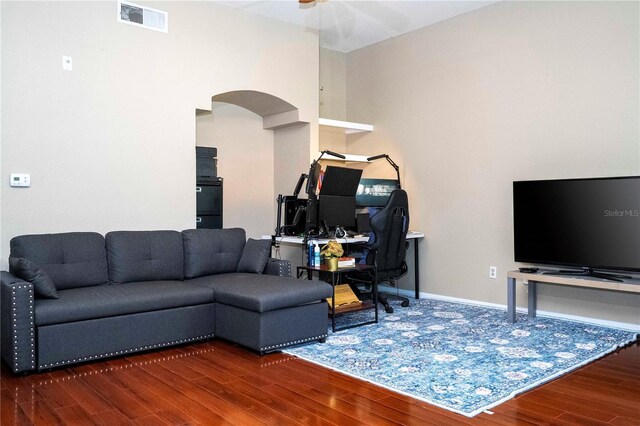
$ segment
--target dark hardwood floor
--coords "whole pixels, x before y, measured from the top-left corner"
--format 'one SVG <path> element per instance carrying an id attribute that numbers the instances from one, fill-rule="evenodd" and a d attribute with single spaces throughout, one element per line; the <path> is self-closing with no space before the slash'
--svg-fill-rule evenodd
<path id="1" fill-rule="evenodd" d="M 640 425 L 640 344 L 636 343 L 574 372 L 528 392 L 492 409 L 494 414 L 483 413 L 473 418 L 467 418 L 359 380 L 354 379 L 284 354 L 271 354 L 263 357 L 220 340 L 213 341 L 25 376 L 12 375 L 3 364 L 1 372 L 1 426 L 58 424 L 79 425 L 173 425 L 194 424 L 211 425 L 226 424 L 241 425 L 264 424 L 280 425 L 299 424 L 325 425 L 452 424 L 504 424 Z"/>

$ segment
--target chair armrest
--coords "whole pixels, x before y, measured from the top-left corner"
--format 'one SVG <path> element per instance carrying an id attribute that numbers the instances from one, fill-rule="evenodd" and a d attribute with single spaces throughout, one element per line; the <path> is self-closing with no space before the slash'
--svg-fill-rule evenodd
<path id="1" fill-rule="evenodd" d="M 291 265 L 290 261 L 271 258 L 270 257 L 264 271 L 265 274 L 286 277 L 291 277 Z"/>
<path id="2" fill-rule="evenodd" d="M 34 292 L 32 284 L 22 280 L 5 271 L 0 271 L 0 310 L 2 358 L 15 373 L 36 369 L 35 338 L 34 309 Z"/>

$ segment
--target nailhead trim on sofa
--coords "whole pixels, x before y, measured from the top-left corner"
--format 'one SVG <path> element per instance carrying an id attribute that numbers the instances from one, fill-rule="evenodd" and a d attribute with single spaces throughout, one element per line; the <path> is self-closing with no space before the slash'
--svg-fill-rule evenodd
<path id="1" fill-rule="evenodd" d="M 173 345 L 183 343 L 215 337 L 214 334 L 208 334 L 206 335 L 198 336 L 193 338 L 183 339 L 162 343 L 123 350 L 102 354 L 88 356 L 75 359 L 66 360 L 53 363 L 40 365 L 39 369 L 51 368 L 67 364 L 88 361 L 101 358 L 119 355 L 134 352 L 151 349 Z"/>
<path id="2" fill-rule="evenodd" d="M 25 285 L 12 286 L 12 331 L 13 329 L 12 344 L 14 349 L 13 354 L 13 367 L 14 371 L 19 371 L 19 362 L 21 358 L 19 355 L 19 345 L 20 337 L 18 333 L 18 316 L 16 306 L 17 290 L 27 289 L 29 298 L 29 330 L 30 336 L 28 337 L 30 346 L 30 354 L 25 354 L 21 357 L 30 357 L 31 368 L 35 369 L 35 348 L 34 311 L 34 299 L 33 286 L 29 284 Z"/>
<path id="3" fill-rule="evenodd" d="M 320 339 L 325 338 L 329 335 L 327 334 L 323 334 L 325 335 L 321 335 L 293 341 L 288 342 L 275 345 L 267 346 L 260 349 L 260 351 L 265 351 L 279 348 L 296 344 L 299 344 Z"/>

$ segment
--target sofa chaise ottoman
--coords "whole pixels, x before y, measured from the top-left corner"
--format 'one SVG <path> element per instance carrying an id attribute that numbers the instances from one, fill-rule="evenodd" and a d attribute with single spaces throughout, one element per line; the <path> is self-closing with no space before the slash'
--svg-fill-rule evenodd
<path id="1" fill-rule="evenodd" d="M 205 339 L 217 336 L 248 347 L 262 354 L 288 346 L 315 341 L 324 341 L 327 335 L 327 304 L 324 299 L 331 296 L 331 286 L 327 283 L 292 279 L 288 262 L 268 258 L 268 247 L 259 241 L 247 240 L 243 229 L 236 228 L 220 230 L 150 231 L 117 231 L 102 235 L 90 232 L 30 235 L 16 237 L 11 240 L 10 272 L 2 271 L 0 287 L 0 311 L 2 346 L 2 359 L 16 372 L 39 370 Z"/>

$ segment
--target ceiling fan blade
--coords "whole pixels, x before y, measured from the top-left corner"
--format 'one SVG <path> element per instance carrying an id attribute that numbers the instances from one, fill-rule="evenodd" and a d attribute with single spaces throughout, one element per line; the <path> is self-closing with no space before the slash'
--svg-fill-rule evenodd
<path id="1" fill-rule="evenodd" d="M 360 3 L 356 1 L 352 1 L 348 4 L 357 9 L 362 13 L 381 23 L 385 26 L 393 30 L 401 32 L 406 28 L 410 21 L 409 17 L 397 11 L 392 7 L 393 3 L 386 4 L 382 1 L 373 1 Z"/>
<path id="2" fill-rule="evenodd" d="M 324 14 L 321 13 L 321 22 L 324 18 L 325 21 L 322 25 L 321 37 L 325 42 L 325 35 L 333 31 L 337 32 L 338 37 L 344 39 L 349 38 L 353 33 L 356 23 L 356 16 L 345 4 L 345 2 L 336 1 L 332 1 L 324 4 L 323 6 Z M 322 32 L 325 29 L 325 33 Z"/>

